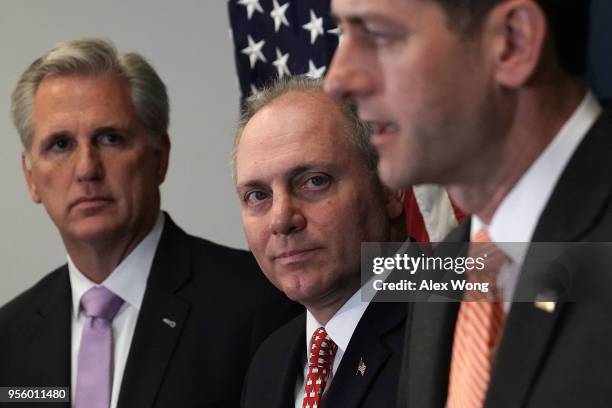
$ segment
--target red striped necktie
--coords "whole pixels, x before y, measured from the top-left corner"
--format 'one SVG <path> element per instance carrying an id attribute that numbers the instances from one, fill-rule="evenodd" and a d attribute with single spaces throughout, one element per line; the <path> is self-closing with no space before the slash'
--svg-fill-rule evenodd
<path id="1" fill-rule="evenodd" d="M 490 379 L 492 363 L 502 331 L 505 317 L 502 302 L 496 299 L 483 300 L 482 294 L 466 293 L 463 301 L 460 306 L 454 334 L 447 404 L 447 408 L 481 408 L 484 402 Z M 486 271 L 473 276 L 467 275 L 468 282 L 489 282 L 490 293 L 495 294 L 497 290 L 495 287 L 497 275 L 501 266 L 510 259 L 498 248 L 491 241 L 485 230 L 480 230 L 474 237 L 470 246 L 469 257 L 478 257 L 487 254 Z"/>

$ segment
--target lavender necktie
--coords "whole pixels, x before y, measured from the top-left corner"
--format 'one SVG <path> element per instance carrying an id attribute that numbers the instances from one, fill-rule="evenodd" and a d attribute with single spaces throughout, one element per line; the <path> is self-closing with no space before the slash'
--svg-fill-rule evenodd
<path id="1" fill-rule="evenodd" d="M 83 294 L 81 298 L 81 305 L 87 317 L 83 327 L 78 359 L 78 364 L 75 399 L 77 408 L 109 408 L 112 385 L 112 321 L 124 301 L 105 287 L 93 287 Z"/>

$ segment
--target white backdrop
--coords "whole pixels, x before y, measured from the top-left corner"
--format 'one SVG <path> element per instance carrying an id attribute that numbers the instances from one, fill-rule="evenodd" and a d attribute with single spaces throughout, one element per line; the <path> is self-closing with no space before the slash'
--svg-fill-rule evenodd
<path id="1" fill-rule="evenodd" d="M 168 211 L 177 223 L 189 232 L 234 247 L 245 247 L 239 216 L 238 202 L 233 188 L 229 158 L 234 128 L 238 113 L 239 93 L 233 60 L 233 53 L 225 0 L 182 0 L 174 2 L 162 0 L 109 0 L 102 2 L 78 0 L 1 0 L 0 5 L 0 182 L 2 189 L 0 204 L 0 305 L 5 303 L 54 268 L 65 262 L 65 254 L 59 235 L 42 207 L 30 201 L 20 169 L 21 144 L 10 120 L 10 94 L 19 75 L 35 58 L 59 41 L 86 36 L 97 36 L 112 40 L 120 52 L 136 51 L 148 58 L 168 87 L 171 105 L 171 120 L 170 133 L 172 149 L 168 176 L 162 188 L 162 208 Z"/>

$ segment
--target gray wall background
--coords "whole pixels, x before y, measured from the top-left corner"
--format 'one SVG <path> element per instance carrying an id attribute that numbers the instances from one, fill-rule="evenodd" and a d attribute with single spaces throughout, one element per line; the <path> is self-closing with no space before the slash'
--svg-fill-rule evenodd
<path id="1" fill-rule="evenodd" d="M 65 262 L 65 253 L 59 235 L 42 206 L 31 203 L 21 172 L 20 161 L 21 145 L 10 119 L 10 94 L 19 75 L 33 60 L 58 41 L 85 36 L 98 36 L 112 40 L 120 51 L 137 51 L 149 59 L 167 85 L 171 103 L 171 121 L 170 134 L 172 145 L 169 173 L 162 189 L 162 208 L 168 211 L 177 223 L 189 232 L 234 247 L 245 247 L 229 163 L 234 128 L 238 113 L 239 96 L 225 0 L 109 0 L 102 2 L 79 0 L 0 0 L 0 177 L 1 192 L 0 207 L 0 306 L 33 284 L 50 270 Z"/>

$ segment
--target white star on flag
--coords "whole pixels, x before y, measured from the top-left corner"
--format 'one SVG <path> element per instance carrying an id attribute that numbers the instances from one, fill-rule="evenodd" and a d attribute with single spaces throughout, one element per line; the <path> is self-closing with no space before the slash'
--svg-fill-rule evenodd
<path id="1" fill-rule="evenodd" d="M 317 17 L 313 10 L 311 8 L 310 13 L 310 22 L 304 25 L 303 24 L 303 28 L 310 31 L 311 44 L 314 44 L 318 36 L 324 34 L 323 25 L 323 17 Z"/>
<path id="2" fill-rule="evenodd" d="M 324 65 L 318 68 L 316 67 L 312 61 L 313 60 L 309 60 L 309 70 L 306 74 L 306 76 L 314 79 L 318 79 L 322 77 L 326 69 Z"/>
<path id="3" fill-rule="evenodd" d="M 250 20 L 255 10 L 263 14 L 264 12 L 259 2 L 259 0 L 238 0 L 238 4 L 245 6 L 247 11 L 247 16 L 248 20 Z"/>
<path id="4" fill-rule="evenodd" d="M 252 70 L 259 59 L 263 62 L 268 62 L 263 54 L 262 49 L 265 44 L 264 40 L 258 41 L 260 42 L 255 43 L 251 36 L 249 34 L 248 39 L 249 45 L 245 48 L 240 51 L 249 56 L 250 66 Z"/>
<path id="5" fill-rule="evenodd" d="M 281 52 L 277 47 L 276 52 L 277 59 L 272 63 L 276 68 L 278 73 L 278 77 L 281 78 L 285 75 L 291 76 L 291 72 L 289 70 L 287 66 L 288 59 L 290 54 L 289 53 L 283 54 Z"/>
<path id="6" fill-rule="evenodd" d="M 283 4 L 285 5 L 280 6 L 277 0 L 273 0 L 274 7 L 270 14 L 274 21 L 275 32 L 278 32 L 282 23 L 283 25 L 290 26 L 290 24 L 285 15 L 286 11 L 290 4 L 289 3 Z"/>

